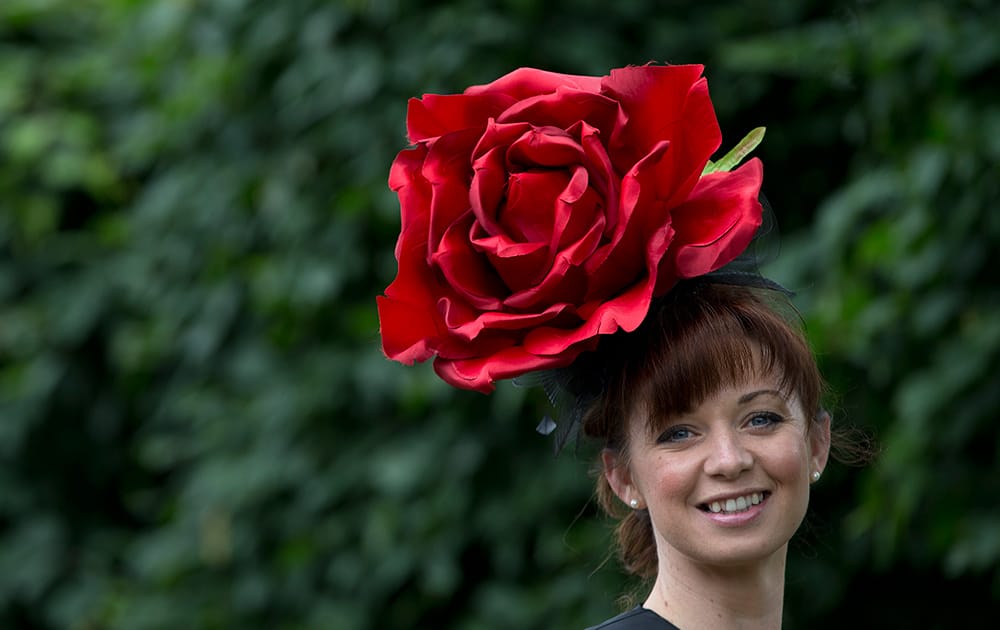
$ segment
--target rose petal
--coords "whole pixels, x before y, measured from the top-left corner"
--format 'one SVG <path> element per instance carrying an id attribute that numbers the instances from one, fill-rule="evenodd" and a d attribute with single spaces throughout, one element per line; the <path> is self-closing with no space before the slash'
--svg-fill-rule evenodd
<path id="1" fill-rule="evenodd" d="M 535 285 L 550 266 L 552 255 L 547 243 L 516 243 L 504 235 L 472 239 L 472 244 L 478 249 L 485 252 L 493 267 L 512 294 Z"/>
<path id="2" fill-rule="evenodd" d="M 599 130 L 581 121 L 573 126 L 568 130 L 570 134 L 577 138 L 584 155 L 583 163 L 588 173 L 588 186 L 597 193 L 602 202 L 604 213 L 605 230 L 613 230 L 617 223 L 619 198 L 620 177 L 614 170 L 609 157 L 602 143 Z"/>
<path id="3" fill-rule="evenodd" d="M 412 237 L 416 231 L 422 239 L 426 239 L 428 227 L 428 214 L 426 210 L 430 202 L 430 186 L 421 173 L 422 165 L 427 152 L 426 147 L 419 146 L 414 148 L 400 151 L 391 165 L 388 183 L 390 188 L 397 193 L 400 202 L 401 230 L 397 245 L 396 258 L 400 258 L 398 248 L 404 237 Z"/>
<path id="4" fill-rule="evenodd" d="M 438 328 L 438 322 L 432 311 L 427 310 L 421 301 L 413 302 L 377 295 L 376 299 L 383 353 L 389 358 L 408 365 L 428 359 L 435 353 L 437 340 L 442 333 Z M 397 289 L 390 286 L 385 293 L 396 293 Z"/>
<path id="5" fill-rule="evenodd" d="M 410 142 L 415 143 L 431 139 L 450 133 L 471 128 L 482 129 L 489 119 L 496 117 L 517 100 L 500 93 L 492 93 L 448 95 L 425 94 L 421 99 L 413 98 L 408 101 L 407 118 L 407 131 Z"/>
<path id="6" fill-rule="evenodd" d="M 497 218 L 507 195 L 508 175 L 505 166 L 504 147 L 497 147 L 487 152 L 474 162 L 474 174 L 470 185 L 469 200 L 478 225 L 485 234 L 494 235 L 503 234 L 504 230 Z"/>
<path id="7" fill-rule="evenodd" d="M 512 105 L 498 117 L 498 121 L 508 123 L 521 121 L 530 122 L 534 127 L 549 126 L 562 129 L 567 129 L 580 121 L 585 121 L 590 125 L 598 129 L 610 139 L 612 132 L 625 121 L 625 116 L 617 102 L 603 95 L 573 88 L 559 87 L 553 92 L 526 98 Z"/>
<path id="8" fill-rule="evenodd" d="M 507 153 L 507 166 L 512 171 L 538 168 L 536 167 L 551 168 L 563 167 L 573 164 L 580 164 L 583 160 L 583 149 L 575 138 L 561 129 L 549 126 L 541 127 L 533 126 L 530 130 L 516 139 L 510 146 Z"/>
<path id="9" fill-rule="evenodd" d="M 491 150 L 501 147 L 506 152 L 507 148 L 519 138 L 531 132 L 533 128 L 531 124 L 523 122 L 513 123 L 500 123 L 491 119 L 486 125 L 472 153 L 474 163 L 482 156 Z"/>
<path id="10" fill-rule="evenodd" d="M 471 181 L 469 192 L 469 200 L 477 221 L 487 234 L 495 235 L 504 233 L 504 229 L 497 220 L 506 195 L 509 175 L 506 155 L 509 145 L 519 137 L 531 131 L 531 126 L 523 123 L 512 125 L 500 125 L 491 120 L 472 152 L 474 174 Z"/>
<path id="11" fill-rule="evenodd" d="M 533 309 L 565 301 L 577 303 L 585 297 L 587 282 L 582 266 L 597 248 L 604 230 L 603 218 L 599 212 L 599 202 L 594 192 L 585 186 L 587 179 L 587 173 L 580 167 L 576 172 L 563 194 L 555 203 L 556 226 L 553 232 L 553 242 L 550 251 L 557 252 L 545 267 L 539 269 L 535 276 L 544 278 L 509 296 L 504 301 L 505 306 L 518 309 Z M 564 245 L 563 240 L 578 235 L 577 240 Z"/>
<path id="12" fill-rule="evenodd" d="M 704 164 L 721 144 L 721 133 L 709 95 L 706 80 L 700 77 L 704 66 L 698 65 L 631 67 L 613 70 L 602 84 L 603 91 L 621 103 L 622 109 L 628 113 L 628 123 L 620 128 L 620 133 L 610 140 L 609 146 L 617 167 L 624 170 L 647 154 L 656 143 L 663 140 L 670 140 L 675 146 L 677 164 L 699 163 Z M 694 181 L 688 181 L 683 187 L 693 185 Z M 701 172 L 700 167 L 694 177 L 695 181 Z"/>
<path id="13" fill-rule="evenodd" d="M 510 176 L 506 204 L 499 210 L 500 233 L 481 238 L 475 228 L 472 233 L 472 245 L 488 256 L 492 266 L 512 292 L 519 291 L 536 283 L 550 267 L 552 255 L 549 246 L 552 235 L 553 212 L 543 209 L 554 206 L 567 185 L 565 173 L 561 171 L 517 173 Z"/>
<path id="14" fill-rule="evenodd" d="M 458 301 L 443 299 L 439 302 L 438 307 L 448 328 L 449 333 L 464 340 L 469 341 L 476 339 L 487 330 L 500 331 L 522 331 L 558 319 L 565 319 L 566 314 L 575 317 L 575 310 L 573 306 L 565 303 L 554 305 L 540 312 L 530 313 L 517 313 L 494 311 L 474 311 Z"/>
<path id="15" fill-rule="evenodd" d="M 656 233 L 669 236 L 673 232 L 662 232 L 663 228 L 670 225 L 670 212 L 663 200 L 658 198 L 658 187 L 655 179 L 659 171 L 659 165 L 669 160 L 668 153 L 672 146 L 669 142 L 663 141 L 654 146 L 650 153 L 631 169 L 622 180 L 619 221 L 613 234 L 585 264 L 588 280 L 587 300 L 601 299 L 613 295 L 636 280 L 641 274 L 657 267 L 669 244 L 669 240 L 662 242 L 662 250 L 649 252 L 647 235 Z M 645 257 L 636 256 L 637 251 L 645 251 Z"/>
<path id="16" fill-rule="evenodd" d="M 531 171 L 512 174 L 509 179 L 506 205 L 502 209 L 499 219 L 505 233 L 518 240 L 548 243 L 553 237 L 553 223 L 556 203 L 566 197 L 579 197 L 586 190 L 586 174 L 584 173 L 582 182 L 576 177 L 572 178 L 564 169 L 548 171 Z"/>
<path id="17" fill-rule="evenodd" d="M 434 363 L 435 372 L 445 381 L 456 387 L 487 393 L 493 391 L 496 380 L 513 377 L 530 371 L 552 369 L 566 366 L 581 353 L 596 347 L 596 339 L 587 339 L 571 349 L 558 356 L 541 356 L 530 353 L 520 346 L 509 347 L 488 355 L 469 359 L 453 360 L 437 358 Z"/>
<path id="18" fill-rule="evenodd" d="M 433 276 L 426 267 L 424 258 L 425 244 L 421 237 L 425 232 L 412 230 L 402 233 L 396 247 L 396 254 L 399 264 L 397 276 L 385 291 L 385 297 L 377 296 L 377 302 L 384 354 L 390 358 L 409 364 L 429 358 L 434 352 L 445 327 L 438 317 L 435 307 L 436 295 L 440 290 Z"/>
<path id="19" fill-rule="evenodd" d="M 582 264 L 595 250 L 605 229 L 605 201 L 596 190 L 590 187 L 590 173 L 582 168 L 577 168 L 566 188 L 555 204 L 554 224 L 551 235 L 553 251 L 561 251 L 570 262 L 575 265 Z"/>
<path id="20" fill-rule="evenodd" d="M 531 331 L 525 336 L 523 345 L 531 353 L 544 356 L 558 356 L 587 339 L 596 339 L 599 335 L 612 334 L 620 330 L 631 331 L 638 327 L 648 310 L 652 294 L 652 286 L 649 282 L 635 285 L 612 300 L 603 303 L 595 302 L 587 304 L 590 315 L 580 326 L 573 328 L 561 328 L 546 326 L 541 326 Z"/>
<path id="21" fill-rule="evenodd" d="M 432 254 L 448 229 L 456 222 L 462 220 L 472 212 L 469 196 L 469 186 L 473 173 L 471 164 L 466 158 L 478 135 L 475 131 L 466 130 L 442 136 L 425 144 L 427 150 L 421 170 L 421 175 L 429 184 L 432 192 L 429 205 L 416 210 L 429 214 L 430 222 L 428 229 L 428 257 Z"/>
<path id="22" fill-rule="evenodd" d="M 523 344 L 528 351 L 541 355 L 559 355 L 586 339 L 623 330 L 630 333 L 640 325 L 648 310 L 657 281 L 658 268 L 653 264 L 649 276 L 633 284 L 617 295 L 605 301 L 594 300 L 579 308 L 577 313 L 586 320 L 577 328 L 538 327 L 525 336 Z M 668 226 L 663 226 L 651 235 L 646 248 L 645 256 L 648 266 L 666 248 L 672 235 L 672 229 Z"/>
<path id="23" fill-rule="evenodd" d="M 519 101 L 534 95 L 551 92 L 562 86 L 568 86 L 590 92 L 598 92 L 601 84 L 601 77 L 563 74 L 531 68 L 519 68 L 487 84 L 472 86 L 466 89 L 464 94 L 468 95 L 491 94 L 503 94 L 511 97 Z"/>
<path id="24" fill-rule="evenodd" d="M 488 264 L 485 257 L 474 249 L 469 237 L 472 220 L 471 213 L 466 220 L 452 224 L 431 257 L 430 264 L 439 270 L 450 288 L 459 296 L 471 305 L 484 310 L 494 310 L 500 307 L 501 301 L 509 292 L 492 267 Z"/>
<path id="25" fill-rule="evenodd" d="M 763 174 L 761 160 L 753 158 L 734 171 L 713 173 L 703 177 L 689 199 L 673 211 L 674 226 L 677 234 L 673 248 L 673 264 L 679 277 L 688 278 L 703 275 L 724 266 L 745 250 L 761 224 L 763 210 L 758 198 Z"/>
<path id="26" fill-rule="evenodd" d="M 506 297 L 503 302 L 504 307 L 512 309 L 535 309 L 562 302 L 579 303 L 585 294 L 586 288 L 586 279 L 581 269 L 577 266 L 571 264 L 564 255 L 558 255 L 553 263 L 544 278 L 535 285 Z"/>
<path id="27" fill-rule="evenodd" d="M 430 202 L 431 187 L 421 174 L 422 163 L 427 151 L 423 146 L 401 151 L 393 162 L 389 177 L 389 185 L 399 195 L 402 226 L 395 250 L 398 267 L 397 276 L 385 291 L 385 297 L 376 297 L 384 353 L 390 358 L 409 364 L 427 359 L 434 353 L 438 341 L 445 328 L 438 318 L 434 307 L 437 290 L 435 280 L 426 267 L 425 257 L 428 222 L 427 208 Z"/>

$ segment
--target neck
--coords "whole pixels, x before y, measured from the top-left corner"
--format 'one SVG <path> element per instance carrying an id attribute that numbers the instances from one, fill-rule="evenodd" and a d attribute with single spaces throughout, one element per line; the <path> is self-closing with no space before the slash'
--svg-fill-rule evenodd
<path id="1" fill-rule="evenodd" d="M 781 628 L 786 547 L 782 547 L 767 559 L 752 564 L 729 567 L 704 566 L 684 556 L 661 556 L 657 579 L 644 605 L 683 630 L 717 629 L 722 630 L 777 630 Z"/>

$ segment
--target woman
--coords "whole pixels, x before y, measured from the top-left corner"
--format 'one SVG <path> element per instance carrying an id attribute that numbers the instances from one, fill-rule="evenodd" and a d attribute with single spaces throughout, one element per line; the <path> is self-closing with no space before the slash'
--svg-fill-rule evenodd
<path id="1" fill-rule="evenodd" d="M 612 338 L 595 364 L 608 366 L 603 394 L 592 404 L 583 421 L 585 434 L 603 441 L 602 469 L 596 492 L 608 513 L 623 516 L 617 531 L 620 557 L 629 573 L 655 580 L 644 604 L 597 627 L 619 630 L 630 628 L 779 628 L 781 624 L 785 561 L 788 542 L 805 515 L 810 483 L 817 481 L 826 464 L 830 442 L 830 418 L 819 408 L 822 383 L 811 352 L 801 334 L 765 302 L 767 291 L 715 283 L 709 277 L 675 286 L 637 332 Z"/>
<path id="2" fill-rule="evenodd" d="M 694 628 L 779 626 L 786 544 L 805 514 L 809 484 L 823 471 L 829 444 L 829 418 L 818 411 L 821 383 L 806 343 L 745 284 L 769 285 L 758 276 L 731 269 L 762 224 L 762 164 L 755 158 L 738 165 L 764 134 L 757 129 L 716 162 L 710 159 L 721 145 L 721 134 L 701 66 L 647 66 L 616 69 L 599 78 L 524 68 L 459 94 L 427 95 L 409 102 L 406 125 L 411 144 L 393 162 L 388 184 L 399 196 L 402 229 L 396 246 L 398 276 L 377 300 L 384 354 L 406 364 L 433 358 L 436 373 L 453 386 L 489 393 L 497 380 L 538 372 L 553 402 L 564 408 L 557 444 L 582 425 L 585 433 L 603 441 L 603 475 L 598 491 L 606 508 L 615 514 L 618 500 L 629 506 L 618 533 L 626 569 L 656 581 L 644 605 L 604 627 Z"/>

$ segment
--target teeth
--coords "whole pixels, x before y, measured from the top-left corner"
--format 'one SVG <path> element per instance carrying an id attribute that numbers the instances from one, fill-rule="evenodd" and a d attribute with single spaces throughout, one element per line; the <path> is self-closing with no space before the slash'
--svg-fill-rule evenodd
<path id="1" fill-rule="evenodd" d="M 718 513 L 723 512 L 728 513 L 732 513 L 744 511 L 754 505 L 760 504 L 763 500 L 763 495 L 760 493 L 751 493 L 751 494 L 733 499 L 727 499 L 723 501 L 714 501 L 706 507 L 713 513 Z"/>

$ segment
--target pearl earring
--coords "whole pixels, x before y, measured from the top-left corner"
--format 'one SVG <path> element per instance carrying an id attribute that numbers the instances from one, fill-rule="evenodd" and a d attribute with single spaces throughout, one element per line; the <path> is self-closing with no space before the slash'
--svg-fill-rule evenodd
<path id="1" fill-rule="evenodd" d="M 821 475 L 822 474 L 818 471 L 814 471 L 812 474 L 812 482 L 816 482 L 820 479 Z"/>
<path id="2" fill-rule="evenodd" d="M 632 509 L 636 509 L 638 506 L 638 500 L 634 498 L 630 500 L 629 504 Z"/>

